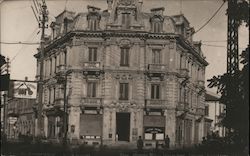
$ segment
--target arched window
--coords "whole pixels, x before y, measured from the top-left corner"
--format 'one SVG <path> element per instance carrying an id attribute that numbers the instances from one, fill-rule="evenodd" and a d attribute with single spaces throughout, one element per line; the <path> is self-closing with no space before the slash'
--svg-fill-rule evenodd
<path id="1" fill-rule="evenodd" d="M 162 31 L 163 27 L 163 23 L 164 19 L 162 16 L 156 15 L 154 16 L 150 19 L 151 25 L 151 31 L 155 33 L 163 32 Z"/>

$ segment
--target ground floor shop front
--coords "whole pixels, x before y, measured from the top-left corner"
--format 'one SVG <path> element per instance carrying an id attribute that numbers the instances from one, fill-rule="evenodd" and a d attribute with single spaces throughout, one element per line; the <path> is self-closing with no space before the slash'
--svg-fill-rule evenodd
<path id="1" fill-rule="evenodd" d="M 188 146 L 199 143 L 202 139 L 204 130 L 204 123 L 202 118 L 198 118 L 194 115 L 189 115 L 185 117 L 178 117 L 175 109 L 148 109 L 146 110 L 142 108 L 130 108 L 118 109 L 114 107 L 113 108 L 91 109 L 83 109 L 75 107 L 69 109 L 68 122 L 68 131 L 67 136 L 72 143 L 92 145 L 116 145 L 120 143 L 135 145 L 140 135 L 144 142 L 144 148 L 151 148 L 155 147 L 157 142 L 160 145 L 164 145 L 164 140 L 168 134 L 170 141 L 170 147 L 174 148 L 179 147 Z M 44 121 L 45 125 L 45 134 L 47 138 L 60 140 L 63 136 L 63 116 L 60 116 L 51 114 L 47 114 Z"/>

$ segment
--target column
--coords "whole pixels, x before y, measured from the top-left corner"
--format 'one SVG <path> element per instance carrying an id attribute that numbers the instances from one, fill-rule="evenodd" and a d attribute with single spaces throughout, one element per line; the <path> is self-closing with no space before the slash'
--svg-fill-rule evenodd
<path id="1" fill-rule="evenodd" d="M 170 139 L 170 148 L 175 146 L 176 130 L 176 119 L 175 110 L 173 109 L 169 110 L 165 110 L 164 116 L 166 117 L 165 135 L 168 135 Z"/>
<path id="2" fill-rule="evenodd" d="M 81 111 L 80 107 L 72 107 L 69 109 L 68 124 L 68 135 L 69 133 L 68 137 L 70 140 L 75 139 L 79 139 L 80 137 L 80 115 Z M 71 131 L 71 127 L 73 126 L 74 128 L 75 126 L 74 131 Z"/>
<path id="3" fill-rule="evenodd" d="M 44 126 L 43 131 L 45 131 L 41 133 L 43 134 L 44 132 L 45 137 L 48 137 L 48 118 L 45 114 L 44 119 Z"/>

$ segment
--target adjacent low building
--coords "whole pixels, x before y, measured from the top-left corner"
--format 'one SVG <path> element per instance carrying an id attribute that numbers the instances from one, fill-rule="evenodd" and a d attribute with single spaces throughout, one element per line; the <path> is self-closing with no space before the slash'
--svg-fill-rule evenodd
<path id="1" fill-rule="evenodd" d="M 26 80 L 11 80 L 10 82 L 10 86 L 6 108 L 6 130 L 7 138 L 10 139 L 17 139 L 19 135 L 28 135 L 35 136 L 35 130 L 36 114 L 34 110 L 34 106 L 36 102 L 36 98 L 37 86 L 36 82 L 32 81 L 28 81 L 26 77 Z"/>
<path id="2" fill-rule="evenodd" d="M 44 57 L 42 119 L 43 126 L 40 128 L 47 138 L 61 140 L 63 129 L 63 116 L 64 104 L 67 104 L 68 124 L 68 138 L 73 142 L 95 145 L 100 144 L 110 145 L 125 144 L 135 145 L 139 135 L 144 139 L 145 147 L 154 147 L 157 139 L 162 144 L 167 134 L 170 138 L 170 147 L 177 147 L 190 146 L 200 142 L 204 134 L 205 87 L 204 86 L 206 61 L 201 50 L 201 42 L 192 41 L 193 29 L 184 15 L 168 16 L 164 14 L 164 8 L 152 8 L 150 12 L 142 12 L 143 2 L 138 0 L 107 0 L 107 9 L 102 11 L 99 7 L 87 6 L 88 12 L 78 14 L 66 10 L 57 16 L 55 21 L 51 23 L 52 34 L 46 41 Z M 37 62 L 37 78 L 40 79 L 40 51 L 35 55 Z"/>
<path id="3" fill-rule="evenodd" d="M 226 111 L 226 105 L 222 103 L 219 102 L 220 97 L 219 95 L 212 92 L 207 91 L 206 94 L 205 99 L 206 103 L 205 110 L 205 115 L 206 115 L 208 119 L 212 120 L 211 124 L 210 133 L 211 135 L 211 132 L 217 133 L 220 137 L 224 137 L 226 134 L 226 129 L 222 124 L 222 120 L 225 115 Z"/>

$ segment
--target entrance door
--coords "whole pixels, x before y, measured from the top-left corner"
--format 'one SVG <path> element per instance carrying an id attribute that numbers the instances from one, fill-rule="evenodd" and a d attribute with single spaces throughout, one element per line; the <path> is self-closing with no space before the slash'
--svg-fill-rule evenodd
<path id="1" fill-rule="evenodd" d="M 116 113 L 116 132 L 118 136 L 118 141 L 129 141 L 130 131 L 130 113 Z"/>

